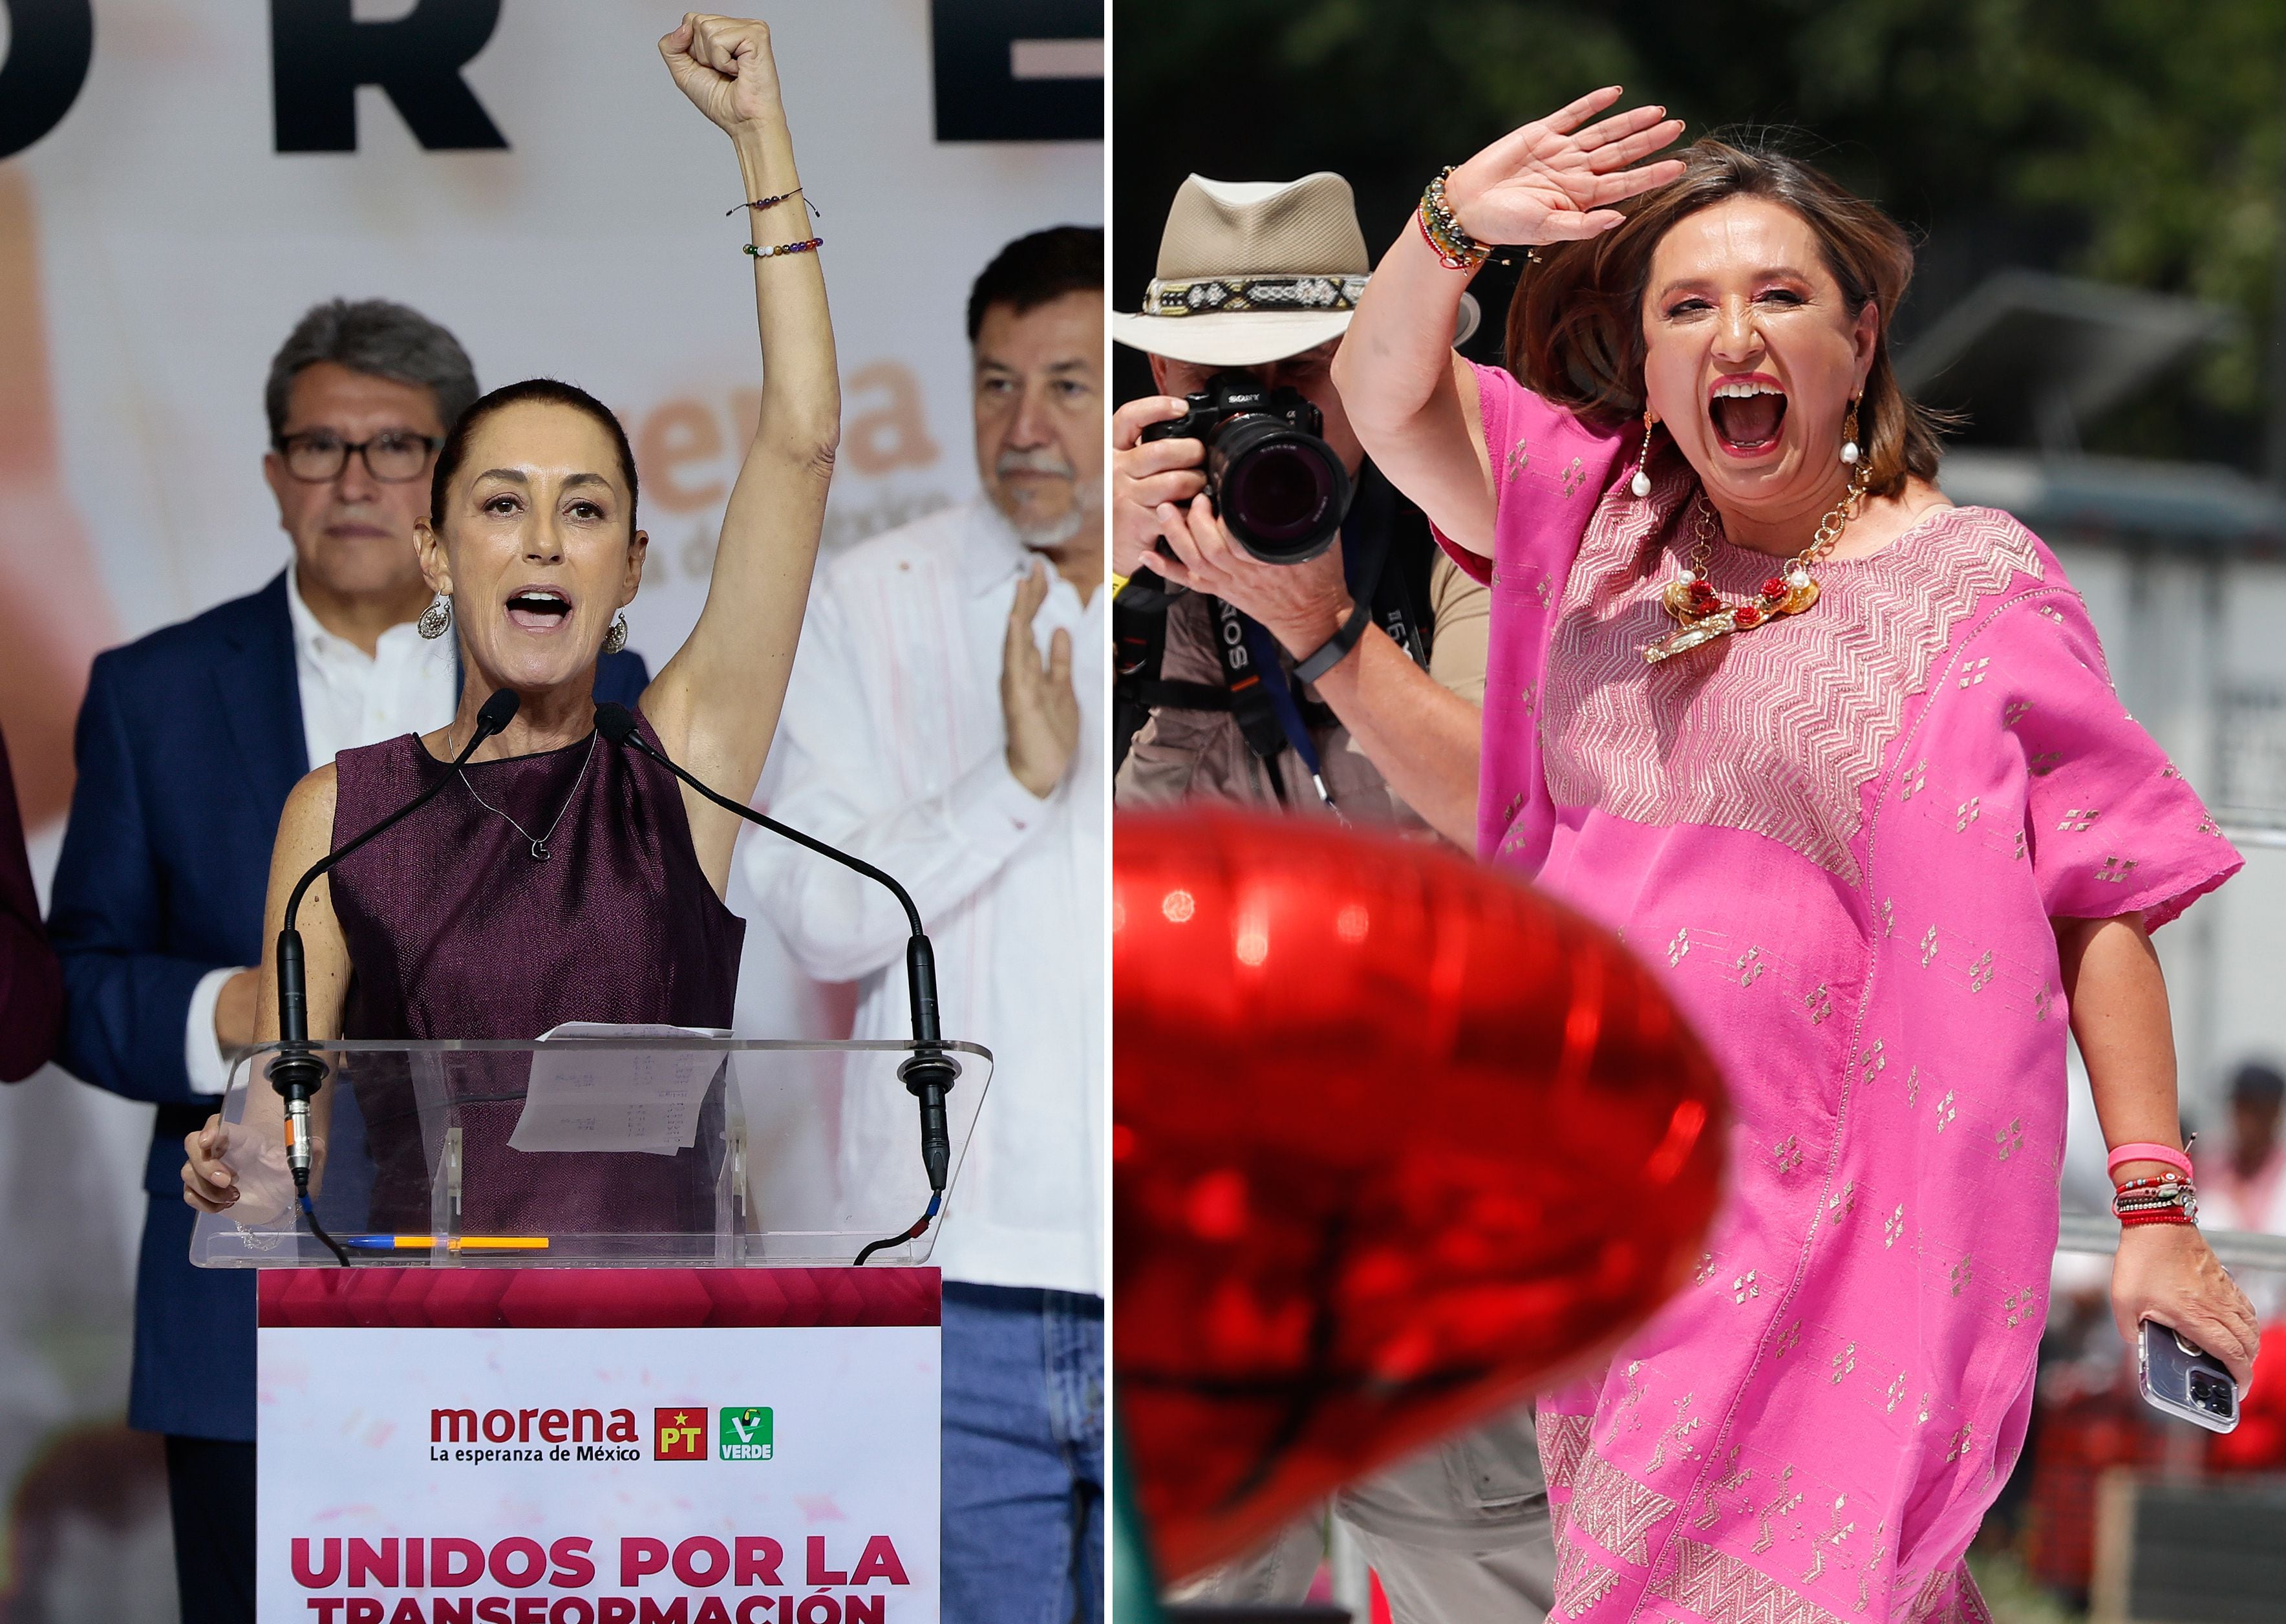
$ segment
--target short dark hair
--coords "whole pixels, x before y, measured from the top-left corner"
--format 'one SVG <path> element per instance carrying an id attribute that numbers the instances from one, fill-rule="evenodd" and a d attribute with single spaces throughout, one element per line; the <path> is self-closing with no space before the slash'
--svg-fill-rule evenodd
<path id="1" fill-rule="evenodd" d="M 2232 1101 L 2277 1107 L 2286 1100 L 2286 1078 L 2274 1067 L 2257 1061 L 2242 1064 L 2234 1074 L 2230 1092 Z"/>
<path id="2" fill-rule="evenodd" d="M 615 450 L 629 496 L 628 523 L 630 537 L 635 528 L 638 487 L 635 462 L 626 431 L 614 414 L 598 399 L 575 385 L 555 379 L 533 378 L 502 386 L 477 399 L 453 422 L 432 471 L 430 521 L 441 532 L 448 489 L 466 458 L 469 444 L 477 428 L 493 414 L 515 405 L 530 402 L 565 406 L 582 413 L 604 430 Z"/>
<path id="3" fill-rule="evenodd" d="M 306 367 L 326 362 L 430 391 L 441 423 L 452 425 L 479 395 L 476 374 L 466 351 L 449 330 L 407 306 L 380 299 L 352 301 L 336 299 L 311 307 L 297 323 L 271 363 L 264 398 L 273 444 L 284 434 L 293 380 Z"/>
<path id="4" fill-rule="evenodd" d="M 966 327 L 969 343 L 976 342 L 988 310 L 1005 304 L 1019 315 L 1069 293 L 1104 290 L 1104 232 L 1100 226 L 1060 225 L 1023 236 L 1005 245 L 975 280 L 967 305 Z"/>

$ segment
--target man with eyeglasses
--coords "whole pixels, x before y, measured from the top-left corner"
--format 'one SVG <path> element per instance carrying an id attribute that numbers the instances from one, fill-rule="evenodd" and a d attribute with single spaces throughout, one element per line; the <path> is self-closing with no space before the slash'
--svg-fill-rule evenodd
<path id="1" fill-rule="evenodd" d="M 144 1186 L 150 1198 L 139 1262 L 130 1425 L 164 1434 L 184 1624 L 254 1619 L 254 1273 L 196 1269 L 187 1260 L 193 1214 L 179 1198 L 183 1139 L 213 1110 L 238 1052 L 252 1044 L 267 877 L 279 816 L 293 784 L 342 750 L 444 727 L 455 712 L 460 677 L 454 641 L 423 641 L 414 623 L 430 601 L 413 545 L 414 520 L 427 510 L 433 457 L 451 423 L 479 394 L 470 360 L 450 332 L 404 305 L 335 300 L 305 313 L 272 363 L 265 390 L 271 446 L 263 465 L 293 557 L 264 587 L 98 658 L 77 722 L 77 782 L 52 893 L 49 933 L 64 966 L 67 1008 L 60 1063 L 90 1084 L 158 1107 Z M 596 697 L 632 706 L 648 680 L 639 655 L 603 657 Z M 336 1100 L 335 1137 L 356 1131 L 344 1123 L 347 1094 Z"/>

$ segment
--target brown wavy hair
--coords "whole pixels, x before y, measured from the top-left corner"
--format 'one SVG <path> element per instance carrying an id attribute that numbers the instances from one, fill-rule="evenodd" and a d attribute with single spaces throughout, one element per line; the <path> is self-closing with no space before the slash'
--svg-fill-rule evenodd
<path id="1" fill-rule="evenodd" d="M 1816 167 L 1768 145 L 1740 145 L 1710 136 L 1679 154 L 1686 168 L 1679 179 L 1620 205 L 1627 223 L 1592 239 L 1539 248 L 1510 304 L 1506 331 L 1508 365 L 1523 383 L 1549 401 L 1589 417 L 1639 417 L 1644 407 L 1643 307 L 1654 248 L 1674 225 L 1694 213 L 1736 196 L 1761 197 L 1790 209 L 1810 227 L 1853 317 L 1872 301 L 1880 317 L 1872 359 L 1859 405 L 1859 429 L 1872 494 L 1894 497 L 1910 477 L 1934 481 L 1941 457 L 1939 416 L 1909 398 L 1896 381 L 1888 351 L 1888 324 L 1903 301 L 1914 267 L 1913 248 L 1906 233 L 1877 206 L 1849 193 Z"/>

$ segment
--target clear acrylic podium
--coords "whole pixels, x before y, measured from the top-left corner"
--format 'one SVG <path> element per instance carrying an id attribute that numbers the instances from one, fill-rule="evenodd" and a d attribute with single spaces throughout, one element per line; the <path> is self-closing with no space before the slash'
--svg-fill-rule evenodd
<path id="1" fill-rule="evenodd" d="M 867 1243 L 909 1231 L 929 1202 L 916 1103 L 897 1073 L 916 1045 L 903 1042 L 821 1042 L 614 1036 L 524 1041 L 332 1041 L 309 1045 L 327 1062 L 330 1115 L 311 1187 L 318 1219 L 359 1267 L 846 1267 Z M 271 1044 L 253 1050 L 234 1068 L 221 1111 L 233 1136 L 223 1157 L 240 1179 L 241 1201 L 228 1212 L 197 1218 L 191 1260 L 202 1267 L 311 1267 L 335 1264 L 294 1206 L 275 1114 L 248 1126 L 249 1090 L 268 1106 Z M 993 1069 L 989 1051 L 949 1040 L 934 1046 L 960 1067 L 946 1101 L 952 1153 L 944 1209 L 922 1234 L 872 1252 L 868 1267 L 927 1265 L 939 1227 L 951 1213 L 966 1147 Z"/>

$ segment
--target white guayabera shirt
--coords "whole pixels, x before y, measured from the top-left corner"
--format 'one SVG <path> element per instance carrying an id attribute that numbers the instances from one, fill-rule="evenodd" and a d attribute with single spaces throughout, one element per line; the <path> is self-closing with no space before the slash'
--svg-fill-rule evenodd
<path id="1" fill-rule="evenodd" d="M 425 735 L 451 722 L 459 698 L 455 639 L 424 640 L 410 621 L 383 631 L 372 656 L 323 627 L 300 595 L 296 571 L 288 567 L 287 593 L 304 739 L 311 770 L 332 761 L 341 751 L 375 744 L 410 732 Z M 220 1094 L 227 1088 L 227 1069 L 215 1035 L 214 1016 L 223 986 L 238 970 L 227 967 L 209 972 L 194 988 L 186 1021 L 185 1054 L 191 1086 L 200 1093 Z"/>
<path id="2" fill-rule="evenodd" d="M 994 1053 L 995 1071 L 933 1260 L 954 1281 L 1102 1295 L 1108 762 L 1104 706 L 1108 587 L 1086 603 L 1056 575 L 1034 627 L 1042 650 L 1058 627 L 1069 633 L 1082 729 L 1071 769 L 1044 801 L 1008 772 L 999 682 L 1007 616 L 1032 557 L 998 513 L 981 498 L 849 548 L 820 566 L 774 752 L 783 789 L 770 813 L 890 872 L 910 890 L 935 948 L 944 1035 L 981 1043 Z M 853 1037 L 902 1039 L 911 1033 L 903 966 L 908 925 L 885 887 L 789 843 L 758 836 L 741 847 L 752 891 L 803 969 L 824 981 L 863 980 Z M 867 1156 L 918 1159 L 914 1105 L 901 1091 L 841 1126 L 843 1163 L 863 1169 Z"/>

